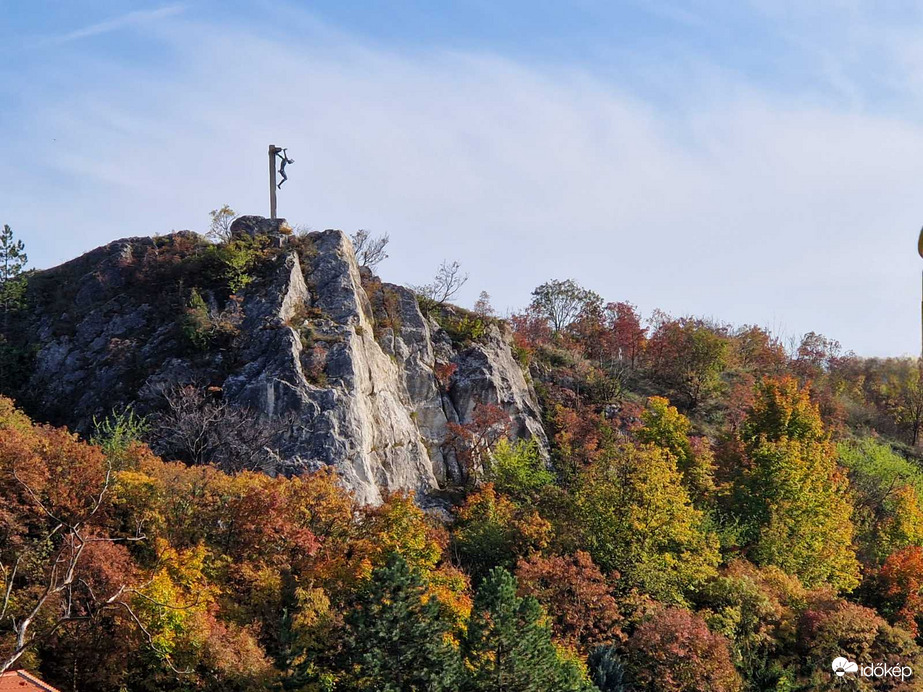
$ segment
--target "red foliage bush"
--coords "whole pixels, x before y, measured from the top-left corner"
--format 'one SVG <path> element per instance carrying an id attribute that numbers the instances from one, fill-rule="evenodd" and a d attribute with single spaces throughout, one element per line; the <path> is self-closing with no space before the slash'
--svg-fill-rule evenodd
<path id="1" fill-rule="evenodd" d="M 733 665 L 728 641 L 722 636 L 712 633 L 702 619 L 689 611 L 678 608 L 667 608 L 657 612 L 637 629 L 628 642 L 631 667 L 635 681 L 644 689 L 656 692 L 738 692 L 741 688 L 741 680 Z"/>

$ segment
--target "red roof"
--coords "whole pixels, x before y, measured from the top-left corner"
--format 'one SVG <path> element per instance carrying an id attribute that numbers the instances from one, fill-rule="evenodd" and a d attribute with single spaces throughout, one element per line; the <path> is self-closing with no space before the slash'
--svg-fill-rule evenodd
<path id="1" fill-rule="evenodd" d="M 34 676 L 22 670 L 10 671 L 0 674 L 0 692 L 59 692 L 57 689 L 45 683 Z"/>

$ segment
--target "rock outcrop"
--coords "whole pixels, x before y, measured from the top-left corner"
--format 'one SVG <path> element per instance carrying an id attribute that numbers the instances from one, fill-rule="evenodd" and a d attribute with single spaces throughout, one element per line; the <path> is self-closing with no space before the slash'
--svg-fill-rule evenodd
<path id="1" fill-rule="evenodd" d="M 260 218 L 248 217 L 241 247 L 216 249 L 194 233 L 184 232 L 158 238 L 135 238 L 117 241 L 52 270 L 36 273 L 29 282 L 29 307 L 11 327 L 7 339 L 35 354 L 27 376 L 13 392 L 32 415 L 88 433 L 96 420 L 129 403 L 142 413 L 157 413 L 166 394 L 183 384 L 206 388 L 232 407 L 252 413 L 254 425 L 282 424 L 273 448 L 281 471 L 291 472 L 333 465 L 361 501 L 376 503 L 387 490 L 413 489 L 423 501 L 462 475 L 454 452 L 444 445 L 449 423 L 468 423 L 477 406 L 493 404 L 508 412 L 515 437 L 535 440 L 545 455 L 547 445 L 534 392 L 511 352 L 508 328 L 497 320 L 480 323 L 476 339 L 455 338 L 433 317 L 422 313 L 415 295 L 404 287 L 381 283 L 366 270 L 359 271 L 349 237 L 334 230 L 283 239 L 276 230 L 260 244 Z"/>
<path id="2" fill-rule="evenodd" d="M 230 225 L 229 230 L 232 237 L 243 235 L 254 237 L 262 235 L 273 236 L 284 236 L 291 235 L 292 229 L 285 219 L 270 219 L 265 217 L 250 215 L 244 215 L 236 218 Z"/>

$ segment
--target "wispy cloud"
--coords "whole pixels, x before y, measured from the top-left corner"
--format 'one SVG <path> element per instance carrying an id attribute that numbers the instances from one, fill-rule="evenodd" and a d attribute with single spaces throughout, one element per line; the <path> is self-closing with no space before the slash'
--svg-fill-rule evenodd
<path id="1" fill-rule="evenodd" d="M 672 3 L 658 1 L 652 2 L 649 0 L 635 0 L 635 4 L 646 12 L 661 19 L 684 25 L 688 27 L 703 29 L 710 28 L 712 23 L 700 14 L 691 10 Z"/>
<path id="2" fill-rule="evenodd" d="M 185 6 L 175 4 L 151 10 L 134 11 L 63 34 L 49 39 L 50 43 L 65 43 L 108 33 L 129 27 L 141 26 L 161 19 L 179 14 L 185 10 Z"/>

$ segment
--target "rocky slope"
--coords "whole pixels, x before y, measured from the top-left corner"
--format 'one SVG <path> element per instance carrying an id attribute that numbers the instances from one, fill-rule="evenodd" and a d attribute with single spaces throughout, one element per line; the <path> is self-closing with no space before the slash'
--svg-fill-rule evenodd
<path id="1" fill-rule="evenodd" d="M 226 248 L 215 248 L 194 233 L 182 232 L 161 237 L 118 240 L 54 269 L 34 274 L 29 280 L 28 307 L 7 327 L 7 341 L 29 355 L 26 376 L 5 385 L 34 416 L 88 433 L 96 420 L 129 403 L 142 414 L 156 415 L 178 388 L 189 385 L 252 417 L 253 424 L 276 430 L 271 449 L 276 465 L 267 471 L 297 472 L 332 464 L 361 501 L 377 503 L 385 490 L 414 489 L 424 498 L 461 477 L 455 454 L 444 444 L 449 423 L 468 423 L 477 405 L 496 404 L 509 413 L 515 437 L 534 439 L 545 453 L 547 445 L 534 392 L 512 354 L 507 326 L 496 320 L 478 321 L 473 339 L 443 329 L 437 318 L 470 319 L 452 308 L 433 316 L 423 314 L 412 291 L 385 283 L 358 267 L 348 236 L 333 230 L 297 237 L 284 236 L 257 225 Z"/>

